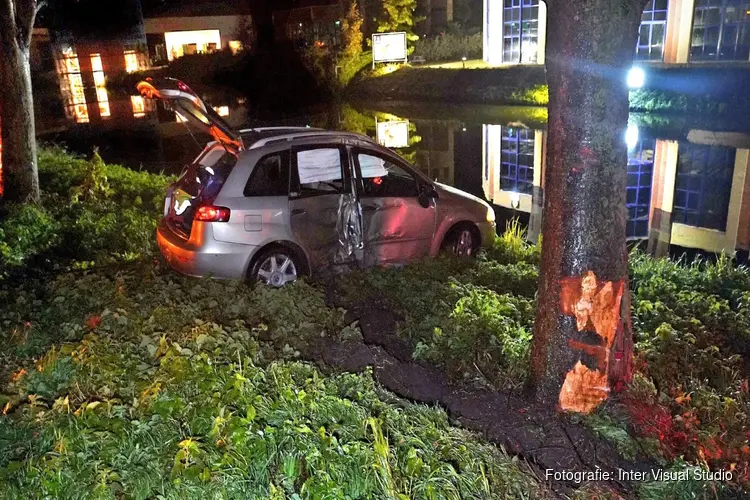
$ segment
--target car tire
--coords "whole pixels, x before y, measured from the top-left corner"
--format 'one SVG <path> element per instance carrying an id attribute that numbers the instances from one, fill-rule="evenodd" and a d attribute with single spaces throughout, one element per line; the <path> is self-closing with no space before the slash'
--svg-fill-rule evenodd
<path id="1" fill-rule="evenodd" d="M 475 255 L 480 243 L 478 232 L 475 227 L 468 223 L 464 223 L 458 225 L 451 229 L 445 238 L 442 247 L 443 251 L 460 258 L 471 257 Z"/>
<path id="2" fill-rule="evenodd" d="M 303 271 L 303 266 L 299 259 L 292 250 L 279 246 L 274 246 L 265 250 L 254 260 L 252 265 L 248 274 L 248 282 L 252 284 L 259 282 L 273 287 L 280 288 L 299 279 L 302 275 Z"/>

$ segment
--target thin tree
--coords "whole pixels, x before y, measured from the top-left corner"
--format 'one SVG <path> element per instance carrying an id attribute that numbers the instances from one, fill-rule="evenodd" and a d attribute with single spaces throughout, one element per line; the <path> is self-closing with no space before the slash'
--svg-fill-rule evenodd
<path id="1" fill-rule="evenodd" d="M 631 67 L 639 22 L 647 0 L 548 0 L 546 55 L 549 106 L 541 269 L 532 357 L 532 380 L 538 400 L 568 411 L 587 412 L 592 410 L 630 378 L 632 367 L 632 342 L 626 242 L 626 187 L 627 157 L 624 137 L 628 118 L 628 92 L 625 73 Z"/>
<path id="2" fill-rule="evenodd" d="M 30 64 L 30 48 L 34 23 L 41 3 L 35 0 L 0 0 L 0 114 L 2 118 L 2 126 L 4 198 L 8 201 L 27 202 L 38 202 L 40 196 L 38 176 L 34 113 Z"/>
<path id="3" fill-rule="evenodd" d="M 406 32 L 408 40 L 412 42 L 418 40 L 419 36 L 415 34 L 414 30 L 416 25 L 424 19 L 420 16 L 416 16 L 417 0 L 383 0 L 382 5 L 382 12 L 378 19 L 378 32 Z"/>

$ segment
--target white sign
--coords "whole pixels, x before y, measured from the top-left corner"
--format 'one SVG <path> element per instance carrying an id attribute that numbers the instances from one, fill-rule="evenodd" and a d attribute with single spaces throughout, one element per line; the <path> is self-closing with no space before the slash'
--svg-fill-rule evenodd
<path id="1" fill-rule="evenodd" d="M 393 148 L 404 148 L 409 146 L 408 142 L 409 130 L 409 122 L 405 120 L 399 121 L 378 122 L 376 130 L 378 143 L 386 147 Z"/>
<path id="2" fill-rule="evenodd" d="M 407 61 L 407 40 L 405 32 L 395 32 L 391 33 L 374 33 L 372 36 L 373 60 L 373 64 L 380 62 L 384 62 Z"/>

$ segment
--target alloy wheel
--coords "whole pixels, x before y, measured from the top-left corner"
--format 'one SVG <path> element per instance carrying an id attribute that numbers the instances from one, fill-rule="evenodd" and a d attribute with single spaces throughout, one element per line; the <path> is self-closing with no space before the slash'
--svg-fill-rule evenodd
<path id="1" fill-rule="evenodd" d="M 298 274 L 297 269 L 291 257 L 281 253 L 275 253 L 268 256 L 261 264 L 258 269 L 257 276 L 258 281 L 274 287 L 281 287 L 298 279 Z"/>

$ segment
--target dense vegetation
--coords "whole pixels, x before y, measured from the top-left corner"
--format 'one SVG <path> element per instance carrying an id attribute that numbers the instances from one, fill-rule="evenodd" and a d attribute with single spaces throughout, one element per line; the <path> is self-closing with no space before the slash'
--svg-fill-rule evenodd
<path id="1" fill-rule="evenodd" d="M 1 265 L 13 275 L 0 284 L 0 477 L 5 497 L 161 497 L 324 498 L 538 498 L 547 494 L 526 465 L 476 436 L 453 426 L 443 411 L 405 402 L 379 388 L 369 373 L 333 375 L 300 360 L 307 346 L 316 338 L 361 339 L 359 327 L 346 319 L 345 311 L 326 304 L 324 286 L 312 281 L 277 290 L 178 277 L 154 257 L 152 230 L 160 212 L 165 178 L 71 157 L 56 149 L 41 154 L 42 185 L 47 188 L 41 207 L 8 208 L 0 224 Z M 724 259 L 687 265 L 634 253 L 631 257 L 634 323 L 637 335 L 637 374 L 631 387 L 592 416 L 578 419 L 631 458 L 648 455 L 676 470 L 692 467 L 733 470 L 735 485 L 750 485 L 750 365 L 750 271 Z M 496 241 L 494 248 L 474 260 L 434 259 L 400 269 L 356 271 L 336 279 L 336 290 L 348 307 L 371 300 L 385 305 L 400 317 L 396 333 L 413 345 L 415 360 L 440 366 L 458 383 L 513 390 L 525 382 L 534 313 L 539 254 L 514 227 Z M 640 483 L 642 498 L 712 498 L 723 495 L 722 482 Z M 31 273 L 33 266 L 46 259 L 49 264 L 43 273 Z"/>

